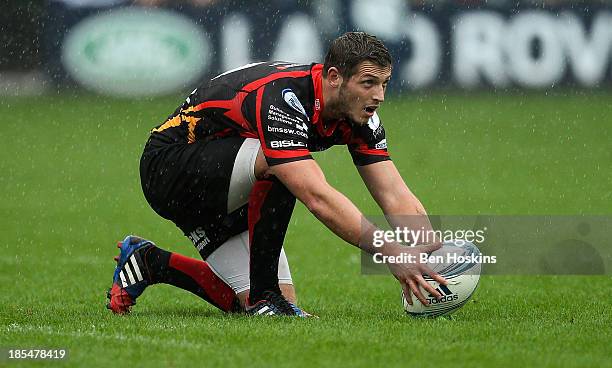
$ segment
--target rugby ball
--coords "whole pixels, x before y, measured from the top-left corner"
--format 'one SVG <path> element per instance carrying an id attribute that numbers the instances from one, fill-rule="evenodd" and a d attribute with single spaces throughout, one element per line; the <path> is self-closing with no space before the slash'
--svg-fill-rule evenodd
<path id="1" fill-rule="evenodd" d="M 442 285 L 425 275 L 425 280 L 443 296 L 440 300 L 421 288 L 422 293 L 430 304 L 425 306 L 412 294 L 412 306 L 408 303 L 402 290 L 402 300 L 405 311 L 408 315 L 416 317 L 436 317 L 451 314 L 466 304 L 478 286 L 481 270 L 481 262 L 478 261 L 482 256 L 478 248 L 471 242 L 456 240 L 443 243 L 441 248 L 430 254 L 428 265 L 432 270 L 438 273 L 448 281 L 448 285 Z"/>

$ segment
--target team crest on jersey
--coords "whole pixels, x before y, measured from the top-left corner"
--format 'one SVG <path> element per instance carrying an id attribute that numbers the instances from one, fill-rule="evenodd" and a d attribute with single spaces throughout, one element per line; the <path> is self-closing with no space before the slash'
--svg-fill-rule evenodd
<path id="1" fill-rule="evenodd" d="M 380 125 L 380 120 L 376 112 L 374 112 L 374 114 L 368 121 L 368 126 L 371 130 L 375 132 L 379 127 Z"/>
<path id="2" fill-rule="evenodd" d="M 282 90 L 282 96 L 285 101 L 290 107 L 299 112 L 308 118 L 308 117 L 304 108 L 299 100 L 295 94 L 291 89 L 286 89 Z"/>
<path id="3" fill-rule="evenodd" d="M 375 148 L 378 149 L 387 149 L 387 144 L 386 139 L 384 139 L 377 143 L 376 142 Z"/>

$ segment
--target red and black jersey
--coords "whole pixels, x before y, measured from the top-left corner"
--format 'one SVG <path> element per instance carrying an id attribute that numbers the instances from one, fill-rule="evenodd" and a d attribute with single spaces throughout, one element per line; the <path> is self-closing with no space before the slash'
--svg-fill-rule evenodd
<path id="1" fill-rule="evenodd" d="M 365 165 L 389 159 L 384 129 L 376 113 L 366 125 L 361 126 L 344 120 L 323 122 L 320 115 L 323 109 L 322 82 L 322 64 L 305 65 L 282 62 L 264 62 L 247 65 L 224 73 L 212 79 L 193 91 L 183 104 L 162 124 L 151 131 L 151 145 L 203 142 L 231 136 L 239 136 L 259 139 L 268 164 L 272 165 L 304 159 L 312 159 L 310 152 L 324 150 L 334 145 L 347 145 L 355 165 Z"/>

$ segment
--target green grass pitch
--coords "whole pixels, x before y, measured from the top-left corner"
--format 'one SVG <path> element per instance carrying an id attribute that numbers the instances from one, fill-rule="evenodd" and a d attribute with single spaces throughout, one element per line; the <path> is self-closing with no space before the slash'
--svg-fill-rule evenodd
<path id="1" fill-rule="evenodd" d="M 172 224 L 156 216 L 144 200 L 139 184 L 138 159 L 150 128 L 160 123 L 181 101 L 180 97 L 133 101 L 67 94 L 34 98 L 1 98 L 0 105 L 2 159 L 0 163 L 0 274 L 2 286 L 0 316 L 0 347 L 69 348 L 69 358 L 65 363 L 0 361 L 1 366 L 35 365 L 97 367 L 134 366 L 245 366 L 357 366 L 361 367 L 478 366 L 598 367 L 611 366 L 611 276 L 484 276 L 472 301 L 450 319 L 423 320 L 408 318 L 402 310 L 399 285 L 389 276 L 360 276 L 359 252 L 336 238 L 299 204 L 287 235 L 286 249 L 302 307 L 321 316 L 319 320 L 272 319 L 225 315 L 186 292 L 163 285 L 148 288 L 129 317 L 116 317 L 105 309 L 105 292 L 113 278 L 115 242 L 131 232 L 151 239 L 164 248 L 196 257 L 195 249 Z M 379 114 L 385 123 L 391 155 L 411 188 L 433 214 L 612 214 L 612 95 L 608 93 L 435 93 L 389 99 Z M 345 193 L 367 214 L 379 213 L 360 181 L 343 147 L 315 155 L 330 183 Z"/>

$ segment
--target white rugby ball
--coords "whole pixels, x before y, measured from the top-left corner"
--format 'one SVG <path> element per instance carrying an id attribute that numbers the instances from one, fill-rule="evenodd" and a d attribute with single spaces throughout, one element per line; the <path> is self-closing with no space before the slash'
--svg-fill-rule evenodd
<path id="1" fill-rule="evenodd" d="M 481 272 L 481 262 L 474 262 L 481 254 L 478 248 L 471 242 L 457 240 L 443 243 L 441 248 L 431 254 L 430 259 L 436 258 L 437 262 L 427 262 L 430 268 L 441 275 L 448 281 L 448 285 L 442 285 L 425 275 L 425 280 L 443 296 L 439 301 L 429 293 L 421 288 L 422 293 L 430 304 L 424 305 L 412 294 L 412 305 L 408 304 L 402 290 L 402 299 L 404 308 L 408 315 L 419 317 L 436 317 L 450 314 L 465 305 L 476 289 L 478 285 Z"/>

